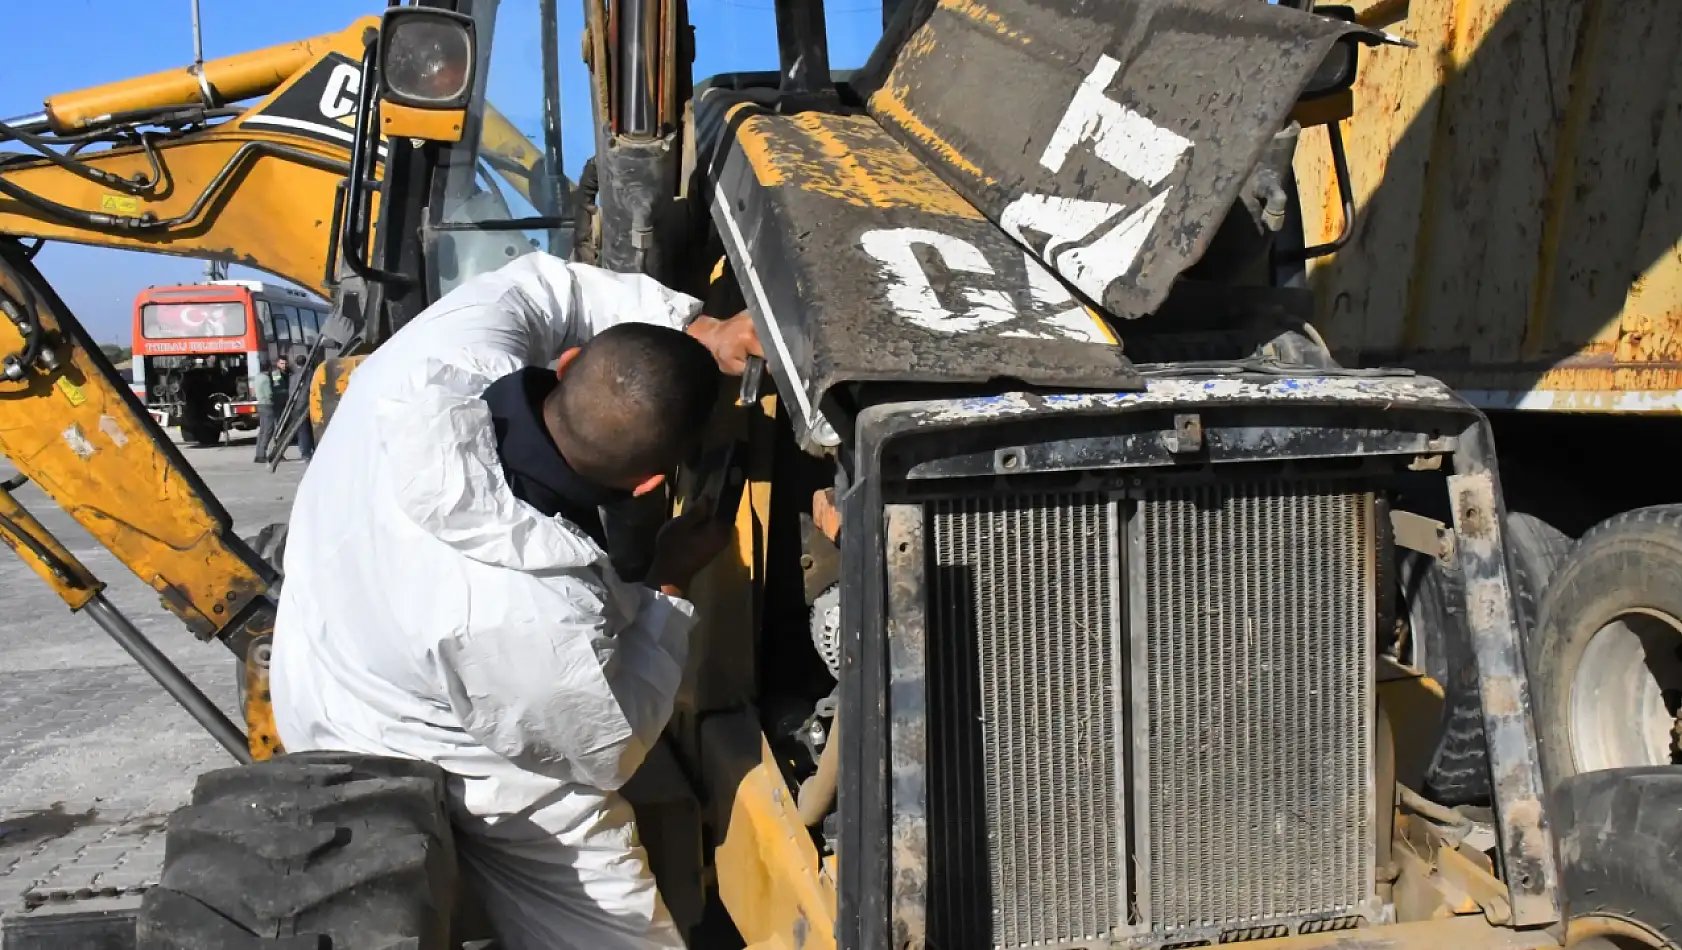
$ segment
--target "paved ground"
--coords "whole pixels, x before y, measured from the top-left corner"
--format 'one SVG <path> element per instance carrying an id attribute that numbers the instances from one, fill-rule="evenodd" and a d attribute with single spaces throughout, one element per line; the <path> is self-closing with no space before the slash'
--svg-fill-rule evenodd
<path id="1" fill-rule="evenodd" d="M 0 547 L 0 917 L 19 912 L 27 891 L 30 904 L 77 895 L 128 893 L 155 881 L 162 855 L 163 818 L 186 799 L 196 774 L 234 761 L 90 619 L 74 615 L 16 558 Z M 32 486 L 24 486 L 16 496 L 108 586 L 106 596 L 236 720 L 232 657 L 222 646 L 197 642 L 159 603 L 156 595 Z M 304 469 L 293 448 L 274 474 L 253 462 L 250 437 L 213 449 L 185 448 L 184 453 L 232 515 L 239 535 L 249 538 L 265 524 L 287 518 L 294 488 Z M 0 457 L 0 480 L 16 471 Z"/>

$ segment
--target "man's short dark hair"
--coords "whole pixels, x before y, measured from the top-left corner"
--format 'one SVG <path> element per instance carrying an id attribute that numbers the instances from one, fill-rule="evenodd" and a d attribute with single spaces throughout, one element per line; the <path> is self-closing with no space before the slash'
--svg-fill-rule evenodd
<path id="1" fill-rule="evenodd" d="M 569 464 L 584 477 L 610 485 L 669 471 L 681 462 L 700 436 L 719 397 L 721 375 L 714 358 L 702 343 L 682 331 L 651 324 L 629 323 L 608 327 L 589 340 L 565 369 L 548 405 L 549 425 L 566 434 L 563 450 Z"/>

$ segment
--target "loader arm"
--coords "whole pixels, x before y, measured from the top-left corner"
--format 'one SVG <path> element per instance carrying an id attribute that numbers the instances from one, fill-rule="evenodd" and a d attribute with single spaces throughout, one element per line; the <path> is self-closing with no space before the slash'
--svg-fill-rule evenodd
<path id="1" fill-rule="evenodd" d="M 350 165 L 364 50 L 380 20 L 367 16 L 331 34 L 50 98 L 41 111 L 0 125 L 0 451 L 94 538 L 159 593 L 163 605 L 203 640 L 217 640 L 248 661 L 273 633 L 275 572 L 236 535 L 231 519 L 31 261 L 40 241 L 58 241 L 234 262 L 261 269 L 331 297 L 336 283 L 336 209 Z M 108 629 L 101 584 L 11 498 L 9 483 L 0 494 L 0 535 L 76 612 L 86 610 Z M 541 175 L 542 152 L 498 113 L 485 109 L 489 169 L 523 197 Z M 263 759 L 278 749 L 263 685 L 247 677 L 249 754 Z M 179 698 L 198 691 L 166 662 L 159 679 Z M 192 712 L 226 744 L 231 726 Z"/>

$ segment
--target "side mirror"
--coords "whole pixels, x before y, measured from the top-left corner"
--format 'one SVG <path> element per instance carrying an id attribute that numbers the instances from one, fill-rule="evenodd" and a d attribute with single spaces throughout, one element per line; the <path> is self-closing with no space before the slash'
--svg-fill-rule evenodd
<path id="1" fill-rule="evenodd" d="M 477 58 L 473 18 L 460 13 L 424 7 L 390 7 L 381 18 L 379 62 L 381 133 L 388 138 L 409 138 L 453 143 L 461 139 L 474 83 Z"/>
<path id="2" fill-rule="evenodd" d="M 1299 101 L 1316 99 L 1341 92 L 1352 87 L 1357 74 L 1359 41 L 1354 36 L 1344 36 L 1337 41 L 1314 73 L 1300 96 Z M 1317 15 L 1326 16 L 1348 22 L 1355 22 L 1356 16 L 1354 9 L 1348 6 L 1317 6 L 1312 11 Z"/>

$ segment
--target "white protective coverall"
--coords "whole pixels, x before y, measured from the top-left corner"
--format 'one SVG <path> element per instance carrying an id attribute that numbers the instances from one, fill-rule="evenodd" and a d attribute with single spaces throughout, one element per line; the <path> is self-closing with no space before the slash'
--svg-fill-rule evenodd
<path id="1" fill-rule="evenodd" d="M 501 470 L 489 409 L 478 397 L 494 380 L 525 367 L 547 364 L 610 324 L 635 321 L 683 328 L 702 305 L 645 277 L 619 274 L 534 252 L 453 289 L 375 351 L 355 372 L 299 490 L 292 510 L 271 664 L 271 689 L 278 733 L 287 751 L 341 750 L 433 761 L 450 773 L 453 816 L 465 868 L 506 950 L 682 947 L 636 837 L 632 808 L 615 790 L 630 778 L 667 723 L 685 664 L 693 608 L 688 602 L 617 578 L 597 543 L 563 518 L 548 518 L 513 495 Z"/>

